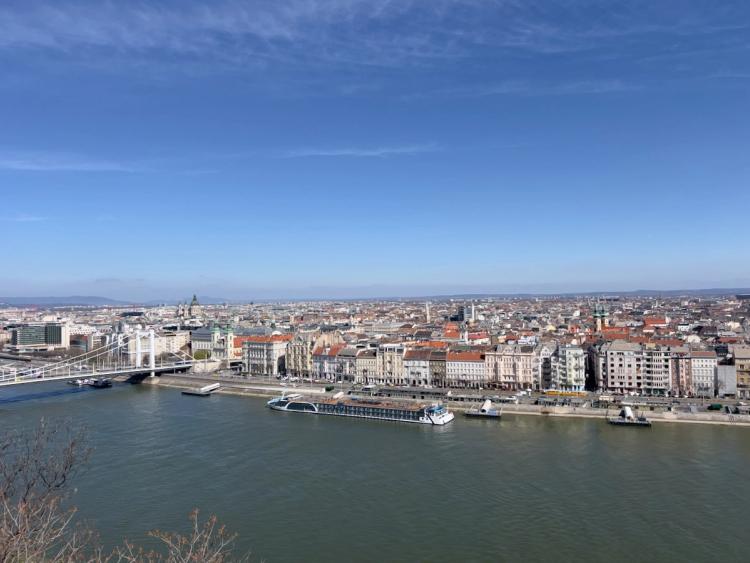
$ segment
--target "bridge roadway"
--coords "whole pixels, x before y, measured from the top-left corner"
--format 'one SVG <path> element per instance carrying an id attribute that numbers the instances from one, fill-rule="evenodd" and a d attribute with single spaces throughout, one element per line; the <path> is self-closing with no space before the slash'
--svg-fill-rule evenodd
<path id="1" fill-rule="evenodd" d="M 126 375 L 131 376 L 137 375 L 161 374 L 186 370 L 193 366 L 193 361 L 183 361 L 170 364 L 162 364 L 151 367 L 147 366 L 133 367 L 120 367 L 113 369 L 91 370 L 64 370 L 60 368 L 53 370 L 63 372 L 46 375 L 42 373 L 26 373 L 22 375 L 10 374 L 0 375 L 0 387 L 5 386 L 22 384 L 39 383 L 50 381 L 59 381 L 97 377 L 114 377 Z M 42 367 L 38 371 L 43 372 Z"/>

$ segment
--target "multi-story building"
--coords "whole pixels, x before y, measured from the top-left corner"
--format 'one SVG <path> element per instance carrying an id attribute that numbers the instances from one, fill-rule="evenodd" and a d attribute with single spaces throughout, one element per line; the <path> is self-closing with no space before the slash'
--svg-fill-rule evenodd
<path id="1" fill-rule="evenodd" d="M 286 368 L 288 374 L 301 377 L 307 378 L 314 372 L 313 359 L 313 353 L 315 349 L 343 343 L 342 335 L 336 331 L 329 331 L 325 332 L 315 331 L 309 331 L 307 332 L 297 333 L 289 343 L 287 347 Z"/>
<path id="2" fill-rule="evenodd" d="M 285 360 L 287 344 L 293 336 L 286 334 L 275 334 L 266 336 L 255 336 L 247 337 L 243 342 L 243 363 L 244 371 L 251 375 L 277 375 L 285 373 Z"/>
<path id="3" fill-rule="evenodd" d="M 66 323 L 52 322 L 46 323 L 37 323 L 15 326 L 10 328 L 11 334 L 9 349 L 16 352 L 47 351 L 59 349 L 67 349 L 70 345 L 70 336 L 69 327 Z"/>
<path id="4" fill-rule="evenodd" d="M 429 365 L 430 376 L 431 384 L 436 387 L 447 387 L 446 370 L 446 360 L 447 354 L 446 350 L 437 350 L 433 349 L 430 354 Z"/>
<path id="5" fill-rule="evenodd" d="M 338 353 L 345 348 L 345 344 L 339 343 L 331 345 L 325 344 L 314 349 L 313 354 L 313 378 L 318 379 L 322 379 L 332 381 L 336 381 L 340 374 Z"/>
<path id="6" fill-rule="evenodd" d="M 671 379 L 671 386 L 673 394 L 677 396 L 687 396 L 695 394 L 695 388 L 693 383 L 691 353 L 690 348 L 686 346 L 675 346 L 671 348 L 671 355 L 672 359 L 671 366 L 672 370 Z"/>
<path id="7" fill-rule="evenodd" d="M 313 352 L 316 346 L 316 340 L 318 336 L 317 330 L 316 332 L 304 332 L 295 334 L 291 341 L 287 344 L 286 363 L 286 370 L 288 374 L 306 378 L 310 377 L 313 371 Z"/>
<path id="8" fill-rule="evenodd" d="M 446 356 L 446 379 L 448 386 L 452 387 L 467 388 L 483 388 L 487 386 L 488 380 L 487 372 L 485 362 L 485 353 L 480 350 L 466 349 L 454 350 L 448 349 Z"/>
<path id="9" fill-rule="evenodd" d="M 690 355 L 691 373 L 691 390 L 693 395 L 704 397 L 714 397 L 715 393 L 718 359 L 715 351 L 711 350 L 693 350 Z"/>
<path id="10" fill-rule="evenodd" d="M 750 347 L 746 346 L 736 346 L 733 351 L 734 357 L 734 363 L 736 370 L 736 393 L 738 398 L 746 399 L 750 398 Z"/>
<path id="11" fill-rule="evenodd" d="M 530 345 L 511 344 L 501 345 L 485 353 L 485 357 L 488 385 L 510 390 L 525 389 L 531 389 L 540 385 L 537 381 L 539 370 L 539 363 L 535 355 L 535 347 Z"/>
<path id="12" fill-rule="evenodd" d="M 406 385 L 413 386 L 428 386 L 432 385 L 432 375 L 430 371 L 430 360 L 432 352 L 431 348 L 417 348 L 413 349 L 409 349 L 405 351 L 403 360 L 404 378 Z"/>
<path id="13" fill-rule="evenodd" d="M 400 343 L 385 343 L 378 346 L 377 361 L 377 375 L 379 383 L 386 383 L 394 385 L 405 385 L 403 364 L 404 346 Z"/>
<path id="14" fill-rule="evenodd" d="M 534 384 L 533 388 L 539 390 L 552 388 L 552 357 L 558 346 L 552 343 L 541 343 L 536 346 L 534 350 L 534 361 L 535 365 Z"/>
<path id="15" fill-rule="evenodd" d="M 373 348 L 359 350 L 356 357 L 356 383 L 371 385 L 378 383 L 377 370 L 377 350 Z"/>
<path id="16" fill-rule="evenodd" d="M 599 388 L 609 391 L 622 393 L 643 392 L 643 362 L 641 345 L 620 340 L 616 340 L 592 348 L 592 353 L 597 357 L 594 363 L 596 371 L 595 375 Z"/>
<path id="17" fill-rule="evenodd" d="M 596 380 L 600 383 L 600 388 L 614 392 L 664 396 L 672 392 L 672 383 L 676 369 L 673 366 L 671 349 L 667 346 L 652 344 L 643 345 L 626 341 L 616 340 L 591 348 L 596 357 L 594 363 Z"/>
<path id="18" fill-rule="evenodd" d="M 356 362 L 358 350 L 356 348 L 349 346 L 345 346 L 339 350 L 335 357 L 336 361 L 335 366 L 335 380 L 345 382 L 354 382 L 356 378 Z"/>
<path id="19" fill-rule="evenodd" d="M 586 363 L 584 350 L 580 346 L 574 345 L 565 345 L 557 348 L 551 359 L 551 383 L 550 388 L 568 391 L 583 391 L 585 387 L 586 377 L 585 367 Z"/>
<path id="20" fill-rule="evenodd" d="M 235 358 L 234 347 L 234 334 L 232 328 L 221 328 L 217 326 L 212 328 L 202 328 L 191 331 L 191 351 L 193 355 L 198 358 L 210 358 L 216 360 L 226 360 Z"/>
<path id="21" fill-rule="evenodd" d="M 672 356 L 671 351 L 668 346 L 652 345 L 648 344 L 642 348 L 643 364 L 643 394 L 665 396 L 671 392 L 672 374 Z"/>

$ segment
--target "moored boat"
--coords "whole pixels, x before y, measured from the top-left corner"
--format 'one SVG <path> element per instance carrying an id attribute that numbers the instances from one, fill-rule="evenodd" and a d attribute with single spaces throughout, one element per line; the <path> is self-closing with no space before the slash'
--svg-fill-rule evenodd
<path id="1" fill-rule="evenodd" d="M 112 386 L 112 380 L 108 378 L 95 378 L 90 380 L 89 385 L 95 388 L 107 388 Z"/>
<path id="2" fill-rule="evenodd" d="M 372 419 L 435 425 L 446 425 L 454 419 L 454 415 L 443 404 L 424 404 L 376 400 L 368 398 L 345 398 L 341 396 L 327 397 L 307 397 L 297 394 L 292 394 L 270 400 L 267 404 L 271 410 Z"/>
<path id="3" fill-rule="evenodd" d="M 628 406 L 624 406 L 617 417 L 608 417 L 608 421 L 610 424 L 624 426 L 651 427 L 651 421 L 642 416 L 634 416 L 632 409 Z"/>

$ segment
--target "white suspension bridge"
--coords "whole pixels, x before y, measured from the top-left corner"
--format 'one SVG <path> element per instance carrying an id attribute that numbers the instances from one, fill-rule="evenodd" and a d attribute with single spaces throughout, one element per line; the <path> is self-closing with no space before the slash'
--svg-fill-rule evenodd
<path id="1" fill-rule="evenodd" d="M 114 335 L 112 341 L 98 348 L 77 356 L 56 362 L 19 369 L 8 368 L 0 366 L 0 387 L 4 386 L 82 378 L 128 376 L 132 377 L 153 375 L 187 370 L 197 362 L 191 355 L 180 351 L 156 356 L 155 337 L 154 330 Z M 149 342 L 144 347 L 143 339 Z M 130 345 L 134 339 L 134 346 Z"/>

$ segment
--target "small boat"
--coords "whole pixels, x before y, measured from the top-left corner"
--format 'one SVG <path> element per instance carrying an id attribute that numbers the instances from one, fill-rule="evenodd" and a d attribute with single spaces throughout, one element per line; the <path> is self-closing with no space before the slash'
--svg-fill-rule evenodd
<path id="1" fill-rule="evenodd" d="M 87 379 L 78 378 L 74 380 L 69 380 L 67 383 L 70 385 L 72 385 L 80 387 L 84 386 L 89 385 L 89 380 Z"/>
<path id="2" fill-rule="evenodd" d="M 608 421 L 610 424 L 624 426 L 650 427 L 652 423 L 646 417 L 634 415 L 632 410 L 629 406 L 625 406 L 620 412 L 619 416 L 615 417 L 608 417 Z"/>
<path id="3" fill-rule="evenodd" d="M 220 383 L 209 384 L 198 389 L 187 389 L 182 391 L 182 394 L 186 395 L 201 396 L 209 396 L 216 390 L 220 388 Z"/>
<path id="4" fill-rule="evenodd" d="M 480 408 L 476 409 L 469 409 L 465 412 L 465 416 L 470 417 L 483 418 L 500 419 L 502 415 L 502 411 L 497 409 L 492 406 L 492 401 L 488 399 L 483 402 Z"/>
<path id="5" fill-rule="evenodd" d="M 97 388 L 107 388 L 112 386 L 112 380 L 108 378 L 94 378 L 90 380 L 88 384 L 92 387 Z"/>

